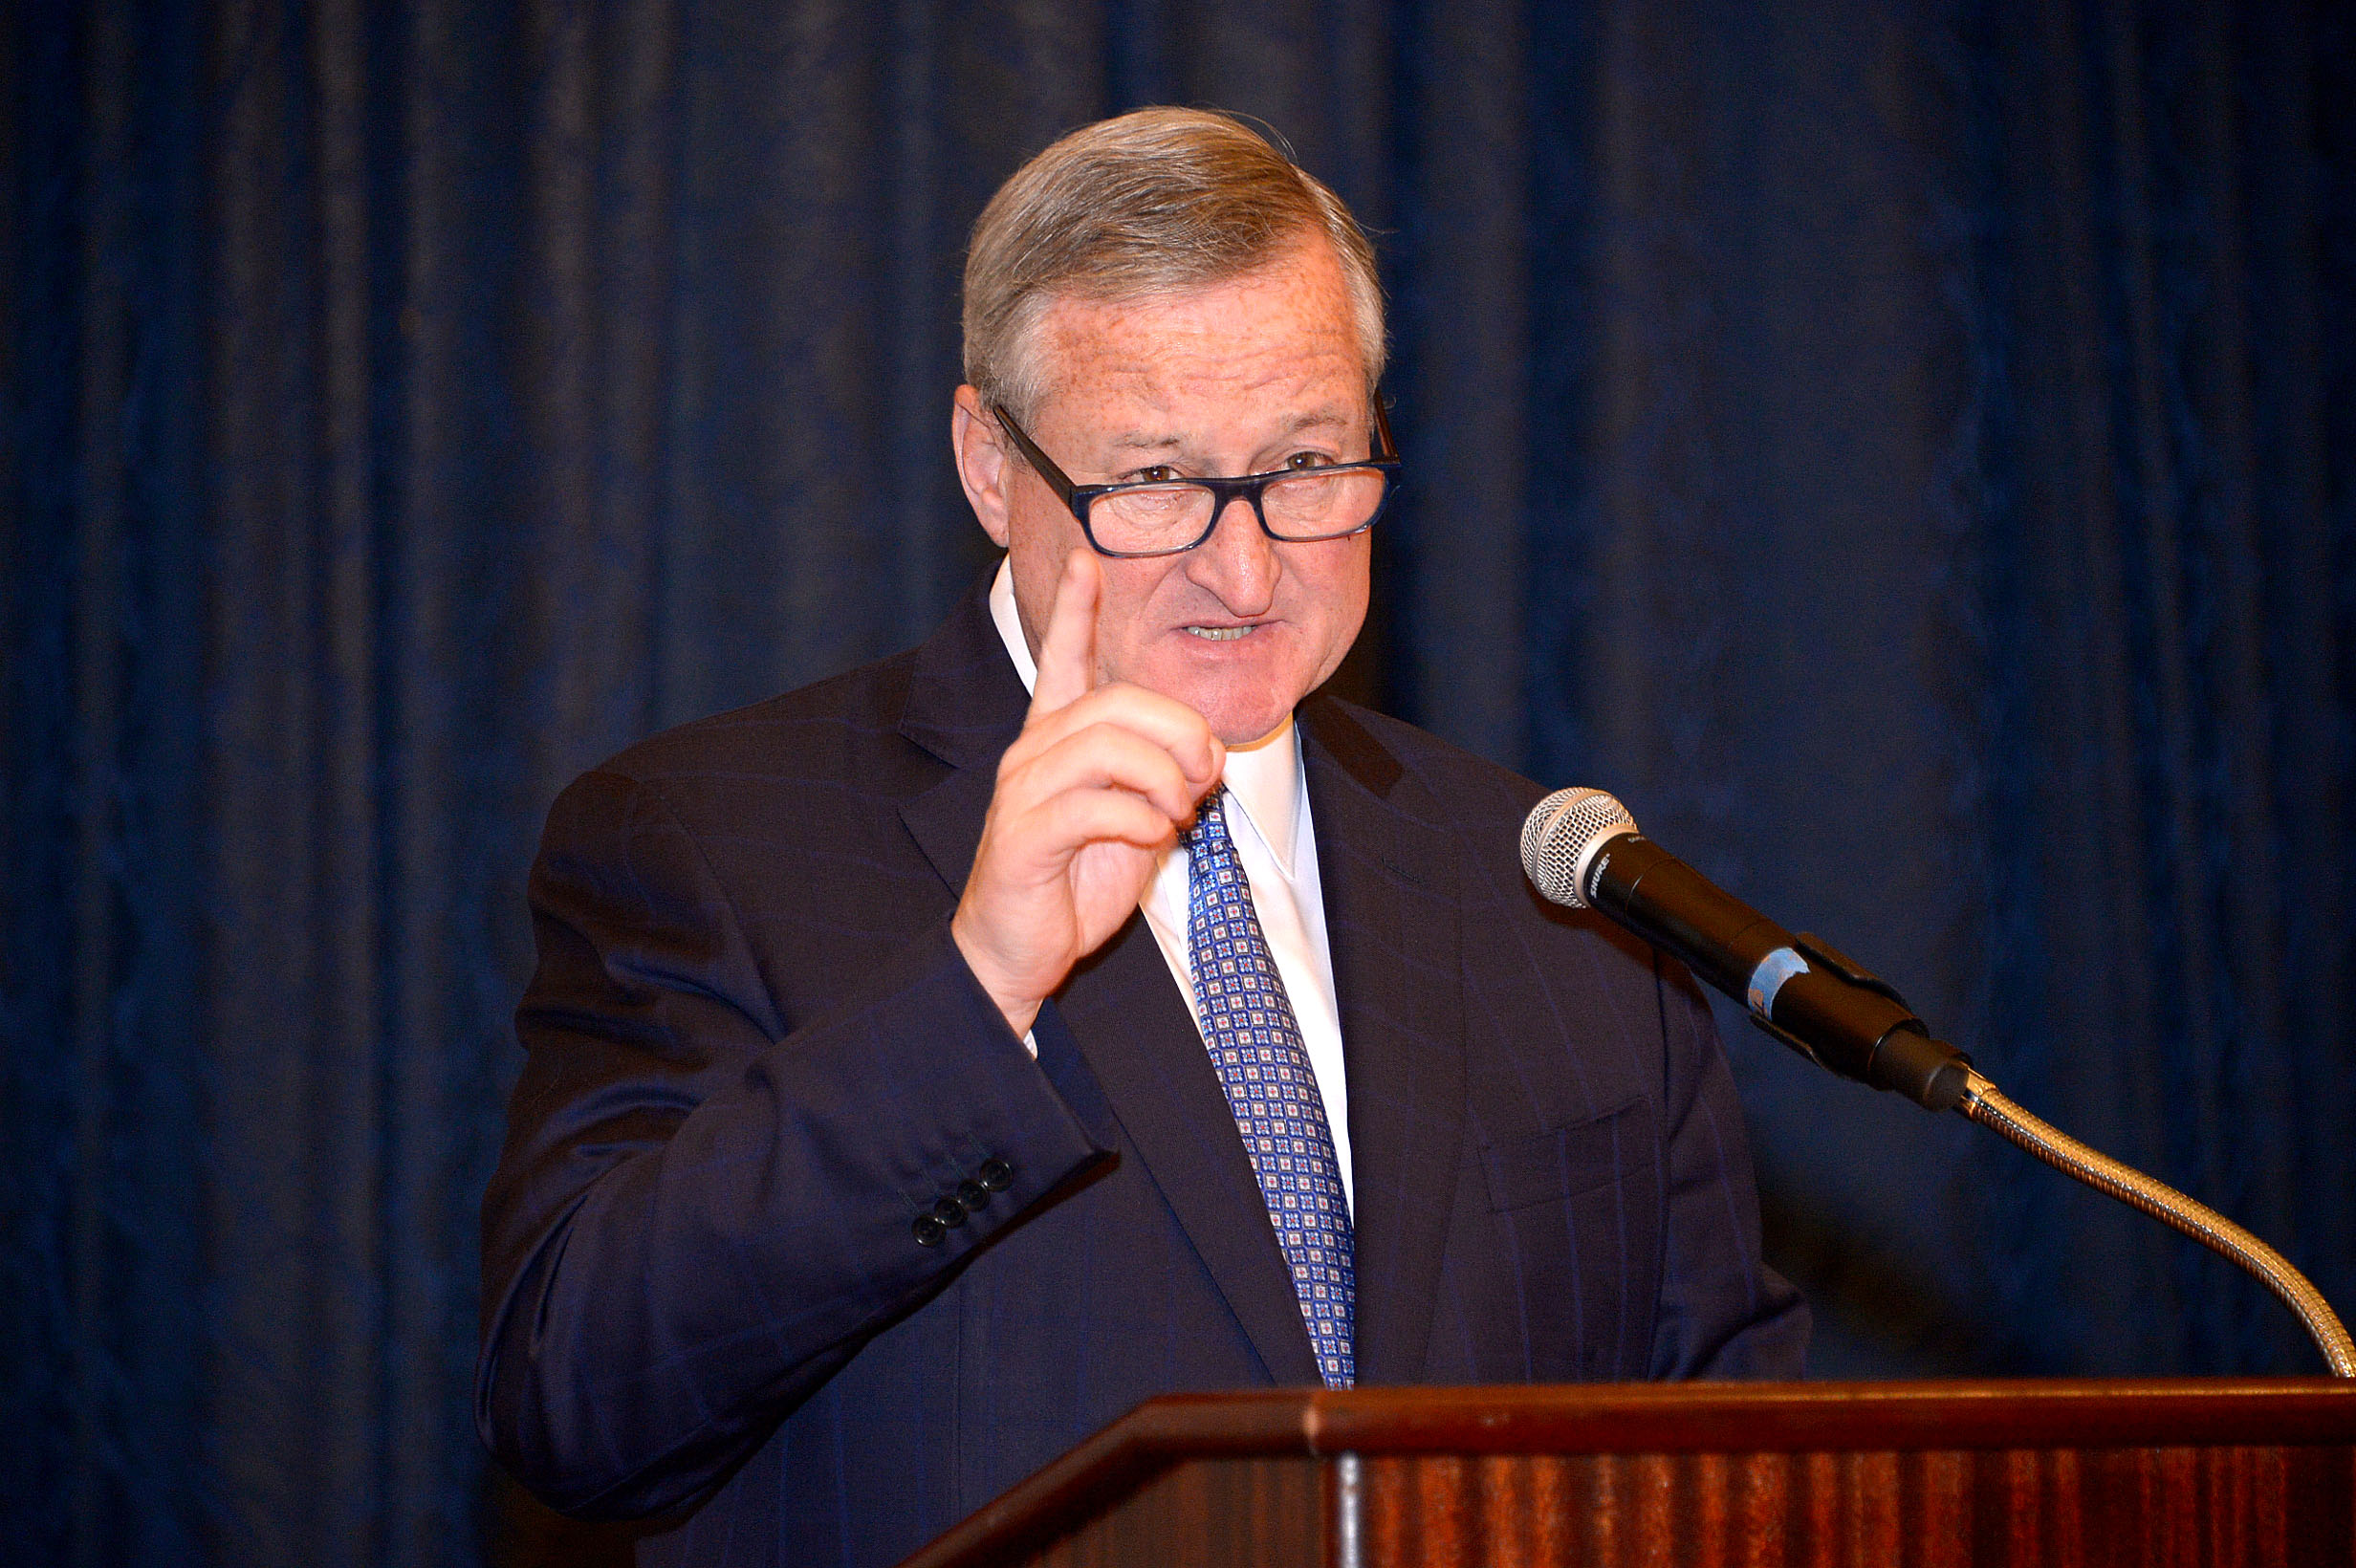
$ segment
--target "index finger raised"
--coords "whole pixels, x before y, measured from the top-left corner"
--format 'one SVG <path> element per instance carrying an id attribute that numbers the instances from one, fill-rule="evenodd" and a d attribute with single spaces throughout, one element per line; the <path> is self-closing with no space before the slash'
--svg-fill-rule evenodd
<path id="1" fill-rule="evenodd" d="M 1091 550 L 1077 546 L 1068 556 L 1039 649 L 1032 712 L 1037 714 L 1055 711 L 1084 696 L 1096 686 L 1095 657 L 1096 624 L 1102 587 L 1102 571 Z"/>

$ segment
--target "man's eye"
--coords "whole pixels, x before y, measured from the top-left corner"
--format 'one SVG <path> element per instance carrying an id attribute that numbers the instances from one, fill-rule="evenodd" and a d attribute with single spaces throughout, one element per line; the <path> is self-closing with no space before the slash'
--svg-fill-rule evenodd
<path id="1" fill-rule="evenodd" d="M 1155 484 L 1169 483 L 1182 477 L 1173 467 L 1167 465 L 1156 465 L 1136 470 L 1123 479 L 1123 483 Z"/>
<path id="2" fill-rule="evenodd" d="M 1286 467 L 1294 469 L 1320 468 L 1330 466 L 1332 462 L 1331 458 L 1322 453 L 1302 451 L 1292 454 L 1286 461 Z"/>

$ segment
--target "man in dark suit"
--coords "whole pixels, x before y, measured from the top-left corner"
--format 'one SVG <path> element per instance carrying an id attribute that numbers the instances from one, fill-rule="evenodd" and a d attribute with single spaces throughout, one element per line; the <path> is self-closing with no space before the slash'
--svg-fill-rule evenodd
<path id="1" fill-rule="evenodd" d="M 1244 129 L 1213 115 L 1152 110 L 1074 133 L 1010 180 L 978 224 L 967 278 L 967 369 L 951 434 L 968 500 L 1007 558 L 920 650 L 651 740 L 578 780 L 554 807 L 532 884 L 540 963 L 518 1018 L 529 1055 L 486 1213 L 486 1311 L 477 1413 L 488 1444 L 560 1509 L 655 1519 L 644 1562 L 888 1563 L 1138 1402 L 1171 1389 L 1798 1374 L 1805 1310 L 1762 1263 L 1742 1121 L 1706 1011 L 1685 974 L 1613 930 L 1541 904 L 1520 875 L 1516 836 L 1538 787 L 1413 730 L 1313 693 L 1345 654 L 1366 608 L 1367 539 L 1396 468 L 1375 394 L 1383 339 L 1370 254 L 1339 201 Z"/>

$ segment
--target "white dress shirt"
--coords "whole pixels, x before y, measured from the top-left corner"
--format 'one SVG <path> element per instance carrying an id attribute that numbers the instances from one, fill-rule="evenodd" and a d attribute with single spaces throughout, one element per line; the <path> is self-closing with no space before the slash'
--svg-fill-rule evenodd
<path id="1" fill-rule="evenodd" d="M 1225 779 L 1234 810 L 1227 816 L 1229 830 L 1247 878 L 1255 912 L 1298 1024 L 1331 1130 L 1345 1198 L 1354 1208 L 1343 1055 L 1314 833 L 1296 724 L 1289 712 L 1280 726 L 1260 741 L 1228 750 Z M 1200 1022 L 1193 990 L 1189 942 L 1189 852 L 1179 845 L 1167 852 L 1140 904 L 1191 1014 Z M 997 631 L 1028 691 L 1036 688 L 1036 667 L 1018 621 L 1008 564 L 1002 560 L 990 592 L 990 608 Z"/>

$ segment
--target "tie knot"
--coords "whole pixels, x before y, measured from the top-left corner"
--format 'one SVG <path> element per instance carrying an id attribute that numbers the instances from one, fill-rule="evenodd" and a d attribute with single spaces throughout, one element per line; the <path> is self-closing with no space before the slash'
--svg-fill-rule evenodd
<path id="1" fill-rule="evenodd" d="M 1224 804 L 1228 792 L 1223 784 L 1201 799 L 1195 823 L 1180 837 L 1190 853 L 1205 852 L 1215 855 L 1232 850 L 1232 841 L 1224 817 Z"/>

